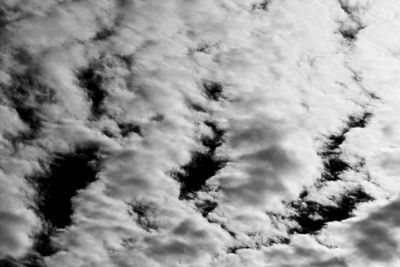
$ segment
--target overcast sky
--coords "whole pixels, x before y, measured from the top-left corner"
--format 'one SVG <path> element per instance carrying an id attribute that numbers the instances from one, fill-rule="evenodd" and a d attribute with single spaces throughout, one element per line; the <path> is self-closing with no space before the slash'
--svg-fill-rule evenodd
<path id="1" fill-rule="evenodd" d="M 0 266 L 77 267 L 270 267 L 317 267 L 400 266 L 400 2 L 396 0 L 22 0 L 1 0 L 0 8 Z"/>

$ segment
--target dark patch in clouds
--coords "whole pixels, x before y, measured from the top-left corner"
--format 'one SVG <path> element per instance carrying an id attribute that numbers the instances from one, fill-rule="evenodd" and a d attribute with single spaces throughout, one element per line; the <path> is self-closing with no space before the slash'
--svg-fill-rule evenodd
<path id="1" fill-rule="evenodd" d="M 341 159 L 340 159 L 338 155 L 333 155 L 335 156 L 331 156 L 324 160 L 323 164 L 324 168 L 324 172 L 322 174 L 322 180 L 325 181 L 335 181 L 340 180 L 339 176 L 350 167 L 346 162 Z"/>
<path id="2" fill-rule="evenodd" d="M 347 27 L 343 25 L 340 27 L 339 32 L 342 36 L 345 39 L 350 42 L 353 42 L 357 40 L 357 35 L 359 32 L 360 31 L 365 28 L 365 27 L 357 23 L 357 26 L 351 27 Z"/>
<path id="3" fill-rule="evenodd" d="M 71 200 L 79 190 L 83 189 L 96 180 L 99 169 L 99 152 L 97 147 L 91 145 L 87 147 L 78 148 L 72 152 L 65 154 L 56 154 L 46 172 L 42 175 L 32 178 L 38 190 L 38 210 L 43 216 L 45 220 L 49 222 L 53 226 L 59 228 L 63 228 L 67 226 L 71 223 L 71 215 L 73 211 Z"/>
<path id="4" fill-rule="evenodd" d="M 2 259 L 0 259 L 0 266 L 3 267 L 47 267 L 47 265 L 44 261 L 43 257 L 34 253 L 30 253 L 20 259 L 16 259 L 11 257 L 6 257 Z"/>
<path id="5" fill-rule="evenodd" d="M 347 20 L 340 23 L 339 32 L 344 39 L 351 43 L 356 41 L 358 33 L 366 27 L 361 23 L 359 18 L 357 17 L 355 13 L 357 9 L 349 5 L 348 1 L 345 1 L 339 0 L 339 3 L 342 10 L 346 13 L 348 17 Z"/>
<path id="6" fill-rule="evenodd" d="M 188 100 L 187 101 L 187 105 L 193 110 L 197 112 L 199 112 L 206 113 L 207 111 L 201 104 L 193 102 L 194 101 Z"/>
<path id="7" fill-rule="evenodd" d="M 354 10 L 355 9 L 351 7 L 351 6 L 346 3 L 349 1 L 345 0 L 338 0 L 339 4 L 341 8 L 347 15 L 351 15 L 352 14 Z"/>
<path id="8" fill-rule="evenodd" d="M 43 218 L 44 222 L 42 231 L 36 235 L 33 249 L 44 256 L 49 256 L 58 251 L 52 242 L 51 238 L 56 231 L 70 225 L 72 221 L 71 216 L 73 213 L 73 208 L 72 199 L 80 190 L 85 189 L 88 185 L 96 180 L 100 165 L 100 158 L 98 146 L 93 145 L 78 147 L 74 151 L 64 154 L 59 153 L 55 154 L 46 171 L 33 177 L 27 178 L 33 184 L 37 190 L 37 203 L 35 209 L 39 215 Z"/>
<path id="9" fill-rule="evenodd" d="M 361 116 L 349 116 L 346 126 L 342 129 L 340 133 L 329 136 L 326 144 L 320 154 L 323 160 L 323 165 L 324 169 L 322 174 L 321 181 L 335 181 L 340 180 L 340 174 L 342 173 L 351 167 L 349 164 L 344 161 L 341 157 L 342 151 L 341 153 L 340 147 L 346 139 L 346 135 L 351 129 L 356 128 L 364 128 L 372 117 L 372 113 L 368 112 L 364 112 Z"/>
<path id="10" fill-rule="evenodd" d="M 222 146 L 223 137 L 225 132 L 223 129 L 219 128 L 217 124 L 215 122 L 209 121 L 205 121 L 204 124 L 208 126 L 212 131 L 212 136 L 204 136 L 201 141 L 204 146 L 208 148 L 211 153 L 215 153 L 215 151 L 221 144 Z"/>
<path id="11" fill-rule="evenodd" d="M 189 199 L 193 197 L 195 193 L 201 190 L 205 185 L 207 180 L 216 174 L 218 170 L 222 168 L 225 164 L 225 160 L 219 159 L 211 152 L 207 151 L 208 152 L 194 152 L 192 155 L 191 161 L 186 165 L 182 167 L 182 171 L 176 174 L 176 178 L 181 184 L 181 188 L 180 199 Z"/>
<path id="12" fill-rule="evenodd" d="M 202 86 L 203 84 L 204 91 L 208 99 L 215 101 L 219 101 L 222 96 L 223 91 L 223 87 L 222 84 L 219 83 L 214 81 L 206 80 L 204 80 Z"/>
<path id="13" fill-rule="evenodd" d="M 218 205 L 219 204 L 215 201 L 211 200 L 205 200 L 197 202 L 196 203 L 196 208 L 199 210 L 203 217 L 207 217 L 209 213 L 213 211 Z"/>
<path id="14" fill-rule="evenodd" d="M 161 114 L 157 113 L 159 114 L 157 114 L 150 118 L 151 121 L 160 122 L 164 120 L 165 119 L 165 115 Z"/>
<path id="15" fill-rule="evenodd" d="M 358 204 L 373 200 L 373 198 L 366 193 L 362 188 L 357 188 L 346 192 L 344 194 L 333 199 L 336 205 L 323 205 L 315 201 L 310 200 L 306 200 L 306 194 L 303 194 L 304 198 L 290 203 L 290 206 L 296 213 L 288 218 L 295 220 L 299 226 L 291 229 L 290 232 L 294 232 L 304 234 L 314 234 L 323 228 L 328 222 L 341 221 L 349 218 L 352 216 L 352 212 Z"/>
<path id="16" fill-rule="evenodd" d="M 327 142 L 323 151 L 321 154 L 324 155 L 329 155 L 335 152 L 339 149 L 341 144 L 345 141 L 345 135 L 353 128 L 364 128 L 370 120 L 373 114 L 369 112 L 365 112 L 360 116 L 355 116 L 351 115 L 348 119 L 345 126 L 341 131 L 339 134 L 336 134 L 329 136 Z"/>
<path id="17" fill-rule="evenodd" d="M 85 89 L 87 96 L 92 104 L 91 109 L 92 113 L 95 118 L 102 116 L 106 112 L 103 106 L 103 102 L 107 94 L 106 90 L 103 87 L 103 76 L 99 70 L 101 67 L 100 62 L 95 61 L 90 64 L 87 68 L 80 70 L 77 76 L 80 86 Z"/>
<path id="18" fill-rule="evenodd" d="M 248 249 L 252 249 L 252 247 L 244 245 L 236 245 L 238 246 L 233 246 L 228 248 L 226 252 L 226 253 L 231 254 L 236 254 L 239 250 Z"/>
<path id="19" fill-rule="evenodd" d="M 189 54 L 191 54 L 195 53 L 195 52 L 208 54 L 213 47 L 212 45 L 206 44 L 201 44 L 199 45 L 195 48 L 193 48 L 189 49 Z"/>
<path id="20" fill-rule="evenodd" d="M 206 122 L 205 124 L 212 130 L 213 134 L 211 137 L 207 136 L 201 139 L 202 144 L 206 148 L 205 151 L 197 151 L 193 152 L 190 162 L 181 168 L 181 171 L 176 173 L 173 175 L 181 184 L 180 199 L 189 199 L 194 198 L 195 194 L 204 188 L 208 179 L 212 177 L 226 164 L 227 160 L 216 155 L 216 150 L 222 143 L 224 131 L 217 126 L 214 122 Z"/>
<path id="21" fill-rule="evenodd" d="M 373 101 L 381 101 L 381 97 L 380 97 L 374 92 L 364 87 L 362 83 L 363 82 L 363 78 L 361 72 L 359 71 L 357 71 L 352 68 L 348 66 L 345 67 L 352 73 L 352 80 L 362 88 L 363 92 Z"/>
<path id="22" fill-rule="evenodd" d="M 130 203 L 128 212 L 130 216 L 134 217 L 136 223 L 143 229 L 149 232 L 153 230 L 157 230 L 158 228 L 156 224 L 149 218 L 152 212 L 151 207 L 150 205 L 147 205 L 143 203 Z"/>
<path id="23" fill-rule="evenodd" d="M 54 254 L 59 251 L 59 247 L 52 241 L 52 238 L 56 232 L 56 228 L 49 224 L 45 223 L 42 227 L 43 227 L 41 231 L 34 236 L 34 241 L 33 245 L 32 250 L 36 252 L 40 255 L 44 257 L 53 255 Z"/>
<path id="24" fill-rule="evenodd" d="M 134 133 L 138 134 L 139 136 L 143 136 L 142 130 L 140 126 L 134 123 L 126 123 L 120 122 L 122 123 L 118 123 L 118 128 L 119 126 L 121 136 L 124 137 L 128 136 L 129 134 Z"/>
<path id="25" fill-rule="evenodd" d="M 115 29 L 111 28 L 104 28 L 98 31 L 93 39 L 96 41 L 102 41 L 106 40 L 115 34 Z"/>
<path id="26" fill-rule="evenodd" d="M 207 220 L 209 223 L 219 225 L 221 228 L 223 230 L 228 234 L 234 239 L 238 238 L 237 237 L 237 234 L 233 231 L 224 223 L 214 219 L 208 218 L 207 219 Z"/>
<path id="27" fill-rule="evenodd" d="M 335 205 L 324 205 L 316 201 L 307 199 L 308 195 L 307 189 L 300 194 L 299 199 L 288 204 L 296 213 L 289 217 L 298 223 L 299 227 L 292 228 L 290 232 L 306 234 L 314 234 L 323 228 L 328 222 L 344 220 L 352 216 L 352 211 L 356 208 L 357 204 L 365 202 L 372 201 L 373 197 L 369 196 L 361 187 L 351 190 L 340 196 L 332 196 L 329 198 L 337 204 Z M 345 171 L 351 169 L 357 170 L 357 166 L 352 166 L 341 158 L 342 152 L 340 147 L 346 139 L 346 134 L 354 128 L 365 128 L 373 114 L 369 112 L 365 112 L 359 116 L 349 116 L 345 126 L 339 133 L 329 136 L 327 142 L 323 148 L 323 151 L 319 153 L 323 161 L 323 171 L 317 185 L 317 189 L 321 190 L 328 182 L 341 180 L 340 175 Z"/>
<path id="28" fill-rule="evenodd" d="M 268 11 L 268 9 L 272 1 L 273 0 L 264 0 L 259 3 L 253 4 L 252 7 L 253 10 L 259 9 L 264 11 Z"/>
<path id="29" fill-rule="evenodd" d="M 347 128 L 347 132 L 352 128 L 365 128 L 366 126 L 369 122 L 372 117 L 373 114 L 370 112 L 365 112 L 360 116 L 350 116 L 348 121 Z"/>

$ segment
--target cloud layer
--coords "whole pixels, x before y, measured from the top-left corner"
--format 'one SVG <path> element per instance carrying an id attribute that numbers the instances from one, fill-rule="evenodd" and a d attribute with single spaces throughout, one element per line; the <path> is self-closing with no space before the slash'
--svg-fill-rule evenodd
<path id="1" fill-rule="evenodd" d="M 399 167 L 398 80 L 400 70 L 397 28 L 400 6 L 396 1 L 342 0 L 316 1 L 167 0 L 38 1 L 9 0 L 1 2 L 0 89 L 0 265 L 11 266 L 152 266 L 399 266 L 398 179 Z"/>

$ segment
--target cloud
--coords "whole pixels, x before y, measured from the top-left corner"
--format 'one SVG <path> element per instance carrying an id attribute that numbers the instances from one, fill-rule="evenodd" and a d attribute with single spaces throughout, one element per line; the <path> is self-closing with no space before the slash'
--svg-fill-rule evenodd
<path id="1" fill-rule="evenodd" d="M 0 209 L 0 232 L 1 240 L 0 245 L 1 257 L 4 257 L 8 255 L 16 257 L 23 256 L 25 252 L 32 245 L 32 241 L 30 237 L 35 227 L 36 229 L 40 228 L 39 222 L 32 210 L 28 209 L 29 202 L 25 195 L 30 191 L 26 183 L 14 175 L 7 174 L 2 171 L 0 175 L 1 182 L 3 186 L 1 190 L 2 199 Z"/>
<path id="2" fill-rule="evenodd" d="M 360 258 L 357 262 L 370 262 L 375 265 L 384 264 L 388 266 L 395 266 L 399 261 L 397 254 L 398 254 L 398 234 L 399 222 L 398 224 L 399 202 L 397 198 L 387 203 L 375 206 L 370 208 L 370 213 L 360 220 L 353 223 L 349 223 L 347 232 L 349 235 L 348 239 L 355 248 L 357 252 L 361 254 Z"/>
<path id="3" fill-rule="evenodd" d="M 43 266 L 261 266 L 358 266 L 397 262 L 397 201 L 385 202 L 398 192 L 398 175 L 397 79 L 398 75 L 396 21 L 399 6 L 388 0 L 379 5 L 370 1 L 264 1 L 214 0 L 122 1 L 19 1 L 0 3 L 2 44 L 0 48 L 0 135 L 1 154 L 0 258 L 19 265 L 36 257 Z M 52 219 L 54 207 L 67 207 L 61 224 Z M 95 160 L 83 152 L 86 148 L 96 148 Z M 74 180 L 79 185 L 64 194 Z M 65 186 L 54 186 L 58 179 L 62 179 Z M 49 202 L 53 208 L 46 212 L 42 210 Z M 314 222 L 318 226 L 312 231 L 306 231 Z"/>

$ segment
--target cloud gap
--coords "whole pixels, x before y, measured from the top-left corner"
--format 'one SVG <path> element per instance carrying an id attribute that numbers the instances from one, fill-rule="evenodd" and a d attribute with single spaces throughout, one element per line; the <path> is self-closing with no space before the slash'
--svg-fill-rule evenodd
<path id="1" fill-rule="evenodd" d="M 190 162 L 181 168 L 183 170 L 172 175 L 181 183 L 180 199 L 193 199 L 198 191 L 206 189 L 205 188 L 207 180 L 214 176 L 220 169 L 224 167 L 227 162 L 227 160 L 216 155 L 216 148 L 220 146 L 222 142 L 224 131 L 218 127 L 215 123 L 210 121 L 205 123 L 213 132 L 213 137 L 203 137 L 201 142 L 206 149 L 205 151 L 197 151 L 193 152 Z"/>
<path id="2" fill-rule="evenodd" d="M 216 209 L 216 208 L 218 205 L 219 204 L 215 201 L 211 200 L 203 200 L 205 201 L 200 201 L 195 204 L 197 209 L 199 210 L 203 217 L 207 217 L 209 213 Z"/>
<path id="3" fill-rule="evenodd" d="M 369 112 L 365 112 L 360 116 L 349 116 L 348 120 L 345 126 L 340 133 L 329 136 L 327 142 L 323 148 L 322 152 L 319 153 L 323 160 L 323 165 L 324 169 L 322 173 L 321 181 L 335 181 L 340 180 L 340 174 L 352 167 L 341 158 L 342 151 L 341 153 L 340 147 L 346 138 L 346 134 L 353 128 L 364 128 L 370 120 L 373 114 Z"/>
<path id="4" fill-rule="evenodd" d="M 268 9 L 272 1 L 273 0 L 264 0 L 259 3 L 256 3 L 252 5 L 252 9 L 255 10 L 260 9 L 258 10 L 268 11 Z"/>
<path id="5" fill-rule="evenodd" d="M 223 90 L 223 86 L 220 83 L 208 80 L 204 80 L 202 84 L 204 91 L 208 99 L 215 101 L 219 101 L 221 99 Z"/>
<path id="6" fill-rule="evenodd" d="M 306 199 L 309 193 L 305 189 L 299 196 L 299 200 L 293 201 L 288 204 L 290 208 L 294 210 L 295 214 L 287 217 L 290 219 L 296 221 L 299 226 L 290 229 L 288 233 L 314 234 L 323 228 L 328 222 L 337 221 L 341 221 L 351 217 L 353 211 L 359 203 L 368 202 L 374 200 L 360 186 L 339 196 L 332 196 L 332 200 L 336 203 L 336 206 L 328 205 L 324 205 L 316 201 Z M 373 114 L 366 111 L 360 116 L 349 116 L 345 126 L 340 133 L 329 136 L 323 150 L 318 154 L 322 157 L 323 163 L 323 171 L 320 178 L 317 182 L 316 187 L 320 189 L 325 186 L 327 181 L 336 181 L 341 180 L 340 175 L 345 171 L 349 169 L 353 169 L 357 171 L 357 166 L 352 166 L 341 158 L 342 151 L 340 147 L 346 139 L 346 134 L 354 128 L 365 128 Z"/>
<path id="7" fill-rule="evenodd" d="M 59 153 L 55 154 L 46 171 L 33 177 L 29 177 L 28 181 L 34 185 L 37 193 L 35 210 L 42 218 L 45 223 L 41 232 L 36 237 L 34 249 L 44 256 L 52 255 L 57 250 L 51 240 L 51 236 L 55 233 L 57 229 L 62 229 L 70 225 L 72 221 L 71 216 L 73 213 L 73 207 L 72 200 L 80 190 L 84 189 L 90 184 L 96 180 L 100 165 L 100 160 L 99 147 L 92 145 L 88 145 L 77 148 L 70 152 L 63 154 Z"/>
<path id="8" fill-rule="evenodd" d="M 351 7 L 342 0 L 339 0 L 339 3 L 342 10 L 346 13 L 348 17 L 346 21 L 342 21 L 340 24 L 339 30 L 338 31 L 344 39 L 350 43 L 351 43 L 357 40 L 357 36 L 360 31 L 366 27 L 361 23 L 359 18 L 355 15 L 355 11 L 357 11 L 357 8 L 353 8 Z"/>
<path id="9" fill-rule="evenodd" d="M 95 62 L 90 63 L 88 67 L 82 69 L 78 72 L 77 77 L 79 84 L 86 92 L 87 96 L 91 102 L 91 107 L 92 115 L 96 118 L 98 118 L 105 114 L 105 110 L 103 106 L 103 102 L 107 95 L 107 91 L 103 87 L 104 78 L 103 78 L 101 73 L 99 72 L 99 68 L 101 67 L 100 63 L 95 61 Z"/>
<path id="10" fill-rule="evenodd" d="M 366 193 L 362 188 L 355 188 L 334 199 L 336 206 L 323 205 L 315 201 L 302 199 L 289 203 L 290 207 L 295 211 L 294 215 L 288 216 L 299 225 L 289 230 L 289 233 L 314 234 L 323 228 L 327 223 L 335 221 L 341 221 L 349 218 L 352 216 L 352 212 L 358 204 L 371 201 L 374 199 Z"/>
<path id="11" fill-rule="evenodd" d="M 118 123 L 118 128 L 119 126 L 121 136 L 124 137 L 128 136 L 131 133 L 135 133 L 139 135 L 139 136 L 143 136 L 142 130 L 140 126 L 134 123 L 122 122 L 120 123 Z"/>

